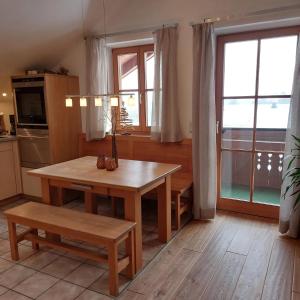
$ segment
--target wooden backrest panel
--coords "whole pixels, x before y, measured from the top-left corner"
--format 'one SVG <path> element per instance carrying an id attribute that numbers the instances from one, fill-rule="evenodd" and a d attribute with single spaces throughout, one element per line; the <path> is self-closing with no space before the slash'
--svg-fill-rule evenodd
<path id="1" fill-rule="evenodd" d="M 85 241 L 84 236 L 89 237 L 94 237 L 95 239 L 112 240 L 117 240 L 134 227 L 135 223 L 123 220 L 102 216 L 81 212 L 59 207 L 52 206 L 39 203 L 29 202 L 22 205 L 6 210 L 5 215 L 12 218 L 36 222 L 37 227 L 39 223 L 42 226 L 52 226 L 56 228 L 61 228 L 61 233 L 66 232 L 74 232 L 74 234 L 78 234 L 78 238 Z"/>
<path id="2" fill-rule="evenodd" d="M 182 165 L 182 172 L 187 172 L 192 173 L 192 143 L 191 139 L 186 139 L 179 143 L 158 143 L 145 136 L 125 136 L 121 135 L 117 137 L 118 154 L 120 158 L 146 161 L 150 161 L 168 163 L 178 164 Z M 111 137 L 109 136 L 104 139 L 95 141 L 87 142 L 83 133 L 79 139 L 79 150 L 80 156 L 105 154 L 106 155 L 111 155 Z"/>

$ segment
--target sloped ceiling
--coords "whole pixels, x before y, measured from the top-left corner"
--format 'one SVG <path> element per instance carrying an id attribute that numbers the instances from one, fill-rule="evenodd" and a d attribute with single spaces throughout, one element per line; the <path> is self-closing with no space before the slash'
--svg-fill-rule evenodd
<path id="1" fill-rule="evenodd" d="M 0 73 L 5 73 L 9 70 L 18 70 L 30 67 L 36 67 L 40 66 L 47 67 L 51 67 L 70 46 L 82 37 L 82 9 L 81 0 L 0 0 Z"/>
<path id="2" fill-rule="evenodd" d="M 32 67 L 43 67 L 50 68 L 56 65 L 68 52 L 72 46 L 82 39 L 84 34 L 103 33 L 103 13 L 102 0 L 0 0 L 0 75 Z M 236 13 L 243 10 L 248 11 L 276 7 L 283 5 L 296 4 L 299 0 L 211 0 L 105 0 L 106 5 L 107 25 L 108 32 L 157 25 L 163 22 L 181 21 L 185 22 L 199 20 L 200 16 L 213 16 L 216 10 L 221 15 Z"/>

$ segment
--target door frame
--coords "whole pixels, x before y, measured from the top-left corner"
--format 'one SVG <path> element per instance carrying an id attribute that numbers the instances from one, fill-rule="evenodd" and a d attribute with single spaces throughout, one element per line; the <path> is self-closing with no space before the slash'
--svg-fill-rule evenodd
<path id="1" fill-rule="evenodd" d="M 219 209 L 226 210 L 258 216 L 279 219 L 279 206 L 252 202 L 254 187 L 254 176 L 255 170 L 254 166 L 255 156 L 256 152 L 264 152 L 255 150 L 255 143 L 256 127 L 253 128 L 253 141 L 252 150 L 246 152 L 251 153 L 251 164 L 250 193 L 250 198 L 249 202 L 236 199 L 224 198 L 221 197 L 221 173 L 222 133 L 223 90 L 224 68 L 224 47 L 226 42 L 233 42 L 285 36 L 299 34 L 300 32 L 300 26 L 289 27 L 245 32 L 231 34 L 221 35 L 217 37 L 216 69 L 216 110 L 217 128 L 221 128 L 216 132 L 217 148 L 217 208 Z M 258 44 L 256 79 L 255 103 L 254 124 L 256 124 L 258 91 L 259 68 L 260 52 L 260 40 Z M 268 151 L 268 153 L 272 153 L 272 151 Z"/>

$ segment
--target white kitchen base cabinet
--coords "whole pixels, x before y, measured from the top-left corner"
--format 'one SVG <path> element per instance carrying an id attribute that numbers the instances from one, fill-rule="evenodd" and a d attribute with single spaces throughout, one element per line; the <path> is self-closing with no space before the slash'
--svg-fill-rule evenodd
<path id="1" fill-rule="evenodd" d="M 12 197 L 22 193 L 21 177 L 20 172 L 20 164 L 18 147 L 16 139 L 12 141 L 6 141 L 0 143 L 0 200 Z"/>
<path id="2" fill-rule="evenodd" d="M 40 178 L 28 175 L 27 172 L 31 170 L 30 168 L 26 168 L 22 167 L 21 169 L 22 173 L 23 191 L 24 195 L 27 195 L 36 197 L 40 197 L 42 196 L 41 189 L 41 182 Z"/>

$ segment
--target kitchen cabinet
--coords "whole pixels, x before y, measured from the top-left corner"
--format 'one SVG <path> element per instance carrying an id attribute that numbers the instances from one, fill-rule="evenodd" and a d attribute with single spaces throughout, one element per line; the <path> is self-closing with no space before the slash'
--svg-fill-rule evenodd
<path id="1" fill-rule="evenodd" d="M 20 164 L 18 146 L 16 140 L 12 140 L 2 141 L 0 139 L 0 200 L 15 196 L 22 193 L 21 177 L 20 170 Z"/>

